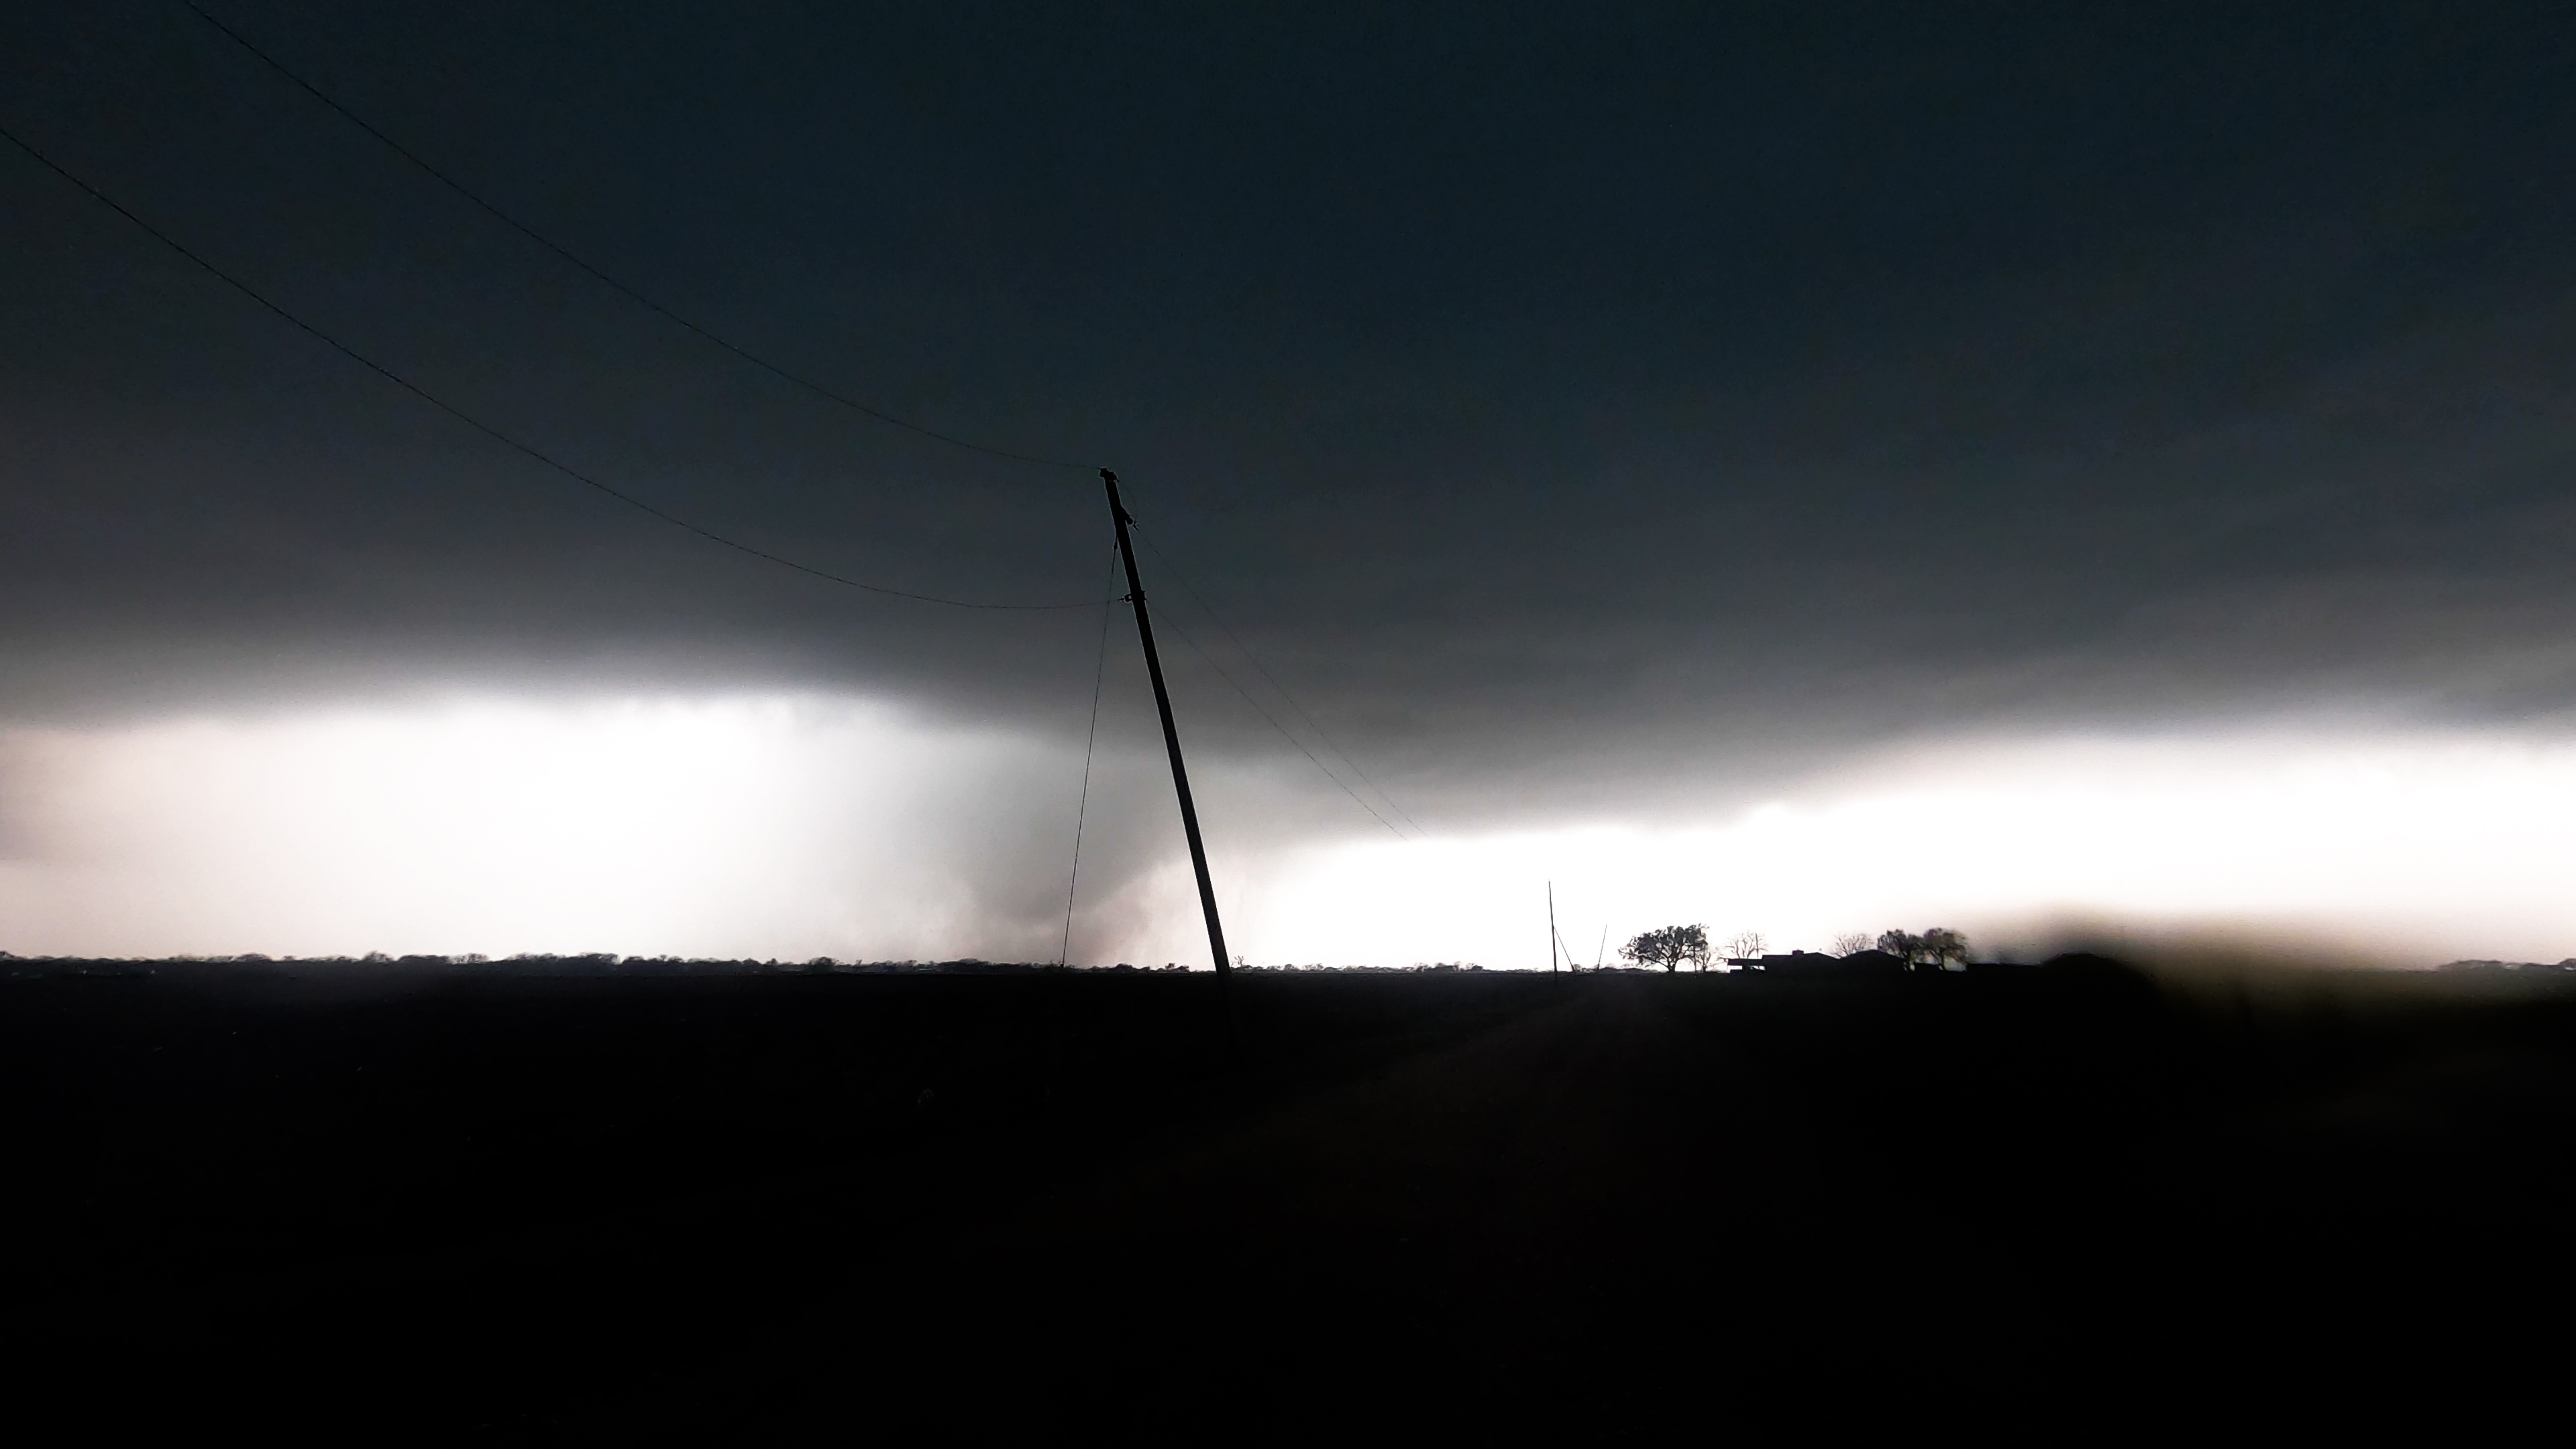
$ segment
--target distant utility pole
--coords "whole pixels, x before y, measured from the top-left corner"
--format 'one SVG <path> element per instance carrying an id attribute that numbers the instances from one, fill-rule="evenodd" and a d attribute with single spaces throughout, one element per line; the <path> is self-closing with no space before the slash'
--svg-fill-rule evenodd
<path id="1" fill-rule="evenodd" d="M 1559 956 L 1559 939 L 1553 905 L 1552 880 L 1547 884 L 1547 894 L 1550 934 L 1551 974 L 1557 972 Z"/>
<path id="2" fill-rule="evenodd" d="M 1116 532 L 1116 538 L 1134 612 L 1156 701 L 1215 966 L 1220 979 L 1230 979 L 1231 968 L 1189 782 L 1129 532 L 1132 519 L 1121 503 L 1115 473 L 1105 468 L 1100 470 Z"/>

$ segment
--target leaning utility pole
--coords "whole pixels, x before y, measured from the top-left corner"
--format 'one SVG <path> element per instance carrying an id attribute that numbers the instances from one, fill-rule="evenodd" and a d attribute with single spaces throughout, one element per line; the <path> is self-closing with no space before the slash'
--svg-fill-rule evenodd
<path id="1" fill-rule="evenodd" d="M 1116 475 L 1106 468 L 1100 469 L 1116 531 L 1116 539 L 1129 588 L 1126 598 L 1133 606 L 1161 723 L 1216 970 L 1220 978 L 1230 979 L 1231 962 L 1227 952 L 1201 834 L 1172 711 L 1129 534 L 1132 519 L 1120 503 Z"/>

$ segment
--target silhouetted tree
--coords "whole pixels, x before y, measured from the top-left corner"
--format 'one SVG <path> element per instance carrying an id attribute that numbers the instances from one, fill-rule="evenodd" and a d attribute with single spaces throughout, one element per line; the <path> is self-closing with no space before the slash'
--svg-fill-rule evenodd
<path id="1" fill-rule="evenodd" d="M 1618 954 L 1623 960 L 1640 965 L 1659 965 L 1664 963 L 1671 928 L 1657 928 L 1633 937 L 1619 948 Z"/>
<path id="2" fill-rule="evenodd" d="M 1943 927 L 1933 927 L 1920 935 L 1894 929 L 1881 934 L 1876 943 L 1878 949 L 1896 956 L 1908 966 L 1927 965 L 1938 967 L 1953 961 L 1964 963 L 1969 950 L 1968 940 L 1962 933 Z"/>
<path id="3" fill-rule="evenodd" d="M 1760 957 L 1767 948 L 1767 941 L 1761 933 L 1756 931 L 1744 931 L 1737 934 L 1726 943 L 1726 955 L 1732 959 L 1747 959 Z"/>
<path id="4" fill-rule="evenodd" d="M 1873 944 L 1872 938 L 1865 932 L 1846 932 L 1835 937 L 1832 942 L 1832 951 L 1838 956 L 1848 956 L 1871 948 Z"/>
<path id="5" fill-rule="evenodd" d="M 1660 965 L 1670 974 L 1686 961 L 1704 969 L 1712 953 L 1704 924 L 1670 926 L 1641 933 L 1623 945 L 1618 952 L 1623 959 L 1642 965 Z"/>

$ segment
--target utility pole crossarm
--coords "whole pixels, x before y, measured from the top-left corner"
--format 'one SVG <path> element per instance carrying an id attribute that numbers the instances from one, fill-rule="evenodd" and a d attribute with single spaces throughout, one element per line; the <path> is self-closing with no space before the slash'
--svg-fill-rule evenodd
<path id="1" fill-rule="evenodd" d="M 1173 714 L 1129 531 L 1133 520 L 1121 503 L 1115 472 L 1104 468 L 1100 470 L 1116 532 L 1116 540 L 1129 590 L 1126 598 L 1132 605 L 1155 698 L 1216 971 L 1222 979 L 1230 977 L 1231 961 L 1227 952 L 1202 837 Z"/>

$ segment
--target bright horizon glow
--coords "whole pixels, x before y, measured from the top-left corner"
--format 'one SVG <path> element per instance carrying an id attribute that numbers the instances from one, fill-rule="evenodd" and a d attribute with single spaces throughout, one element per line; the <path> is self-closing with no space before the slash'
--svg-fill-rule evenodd
<path id="1" fill-rule="evenodd" d="M 1494 964 L 1545 966 L 1547 882 L 1567 946 L 1589 963 L 1606 927 L 1610 951 L 1635 932 L 1673 922 L 1705 922 L 1715 941 L 1758 930 L 1774 950 L 1825 950 L 1838 934 L 1949 924 L 1986 949 L 2030 958 L 2092 933 L 2162 935 L 2215 931 L 2310 943 L 2367 963 L 2427 965 L 2466 956 L 2557 960 L 2576 953 L 2576 845 L 2564 823 L 2576 815 L 2576 748 L 2473 737 L 2305 741 L 2270 736 L 2236 740 L 2051 740 L 1920 749 L 1883 757 L 1709 827 L 1643 828 L 1606 824 L 1401 845 L 1371 843 L 1312 853 L 1272 881 L 1256 929 L 1298 961 L 1331 960 L 1366 941 Z M 1437 938 L 1414 919 L 1449 926 Z"/>
<path id="2" fill-rule="evenodd" d="M 1000 729 L 954 728 L 871 702 L 764 697 L 545 705 L 494 702 L 0 733 L 0 948 L 24 955 L 616 952 L 794 959 L 1054 959 L 1080 751 Z M 1675 920 L 1764 933 L 1773 949 L 1825 949 L 1838 933 L 1949 924 L 1989 949 L 2037 954 L 2085 923 L 2146 932 L 2218 928 L 2299 937 L 2392 965 L 2474 956 L 2553 960 L 2576 953 L 2576 744 L 2469 734 L 2299 737 L 2276 731 L 2229 736 L 1991 740 L 1885 753 L 1783 790 L 1771 801 L 1698 826 L 1566 822 L 1398 844 L 1281 823 L 1247 836 L 1233 821 L 1314 821 L 1300 778 L 1269 762 L 1199 765 L 1230 943 L 1254 963 L 1546 965 L 1546 882 L 1575 955 Z M 1158 759 L 1105 754 L 1097 770 L 1073 960 L 1204 963 L 1205 942 Z"/>
<path id="3" fill-rule="evenodd" d="M 884 706 L 775 698 L 541 706 L 471 701 L 414 711 L 344 710 L 246 722 L 193 719 L 92 732 L 28 731 L 0 738 L 35 820 L 16 823 L 37 849 L 0 865 L 1 947 L 21 952 L 346 954 L 572 952 L 756 956 L 849 954 L 856 940 L 893 955 L 935 955 L 940 938 L 971 933 L 976 892 L 865 823 L 901 824 L 936 814 L 944 780 L 1025 771 L 1036 747 L 996 732 L 922 730 Z M 858 881 L 874 886 L 865 929 L 853 917 Z"/>

